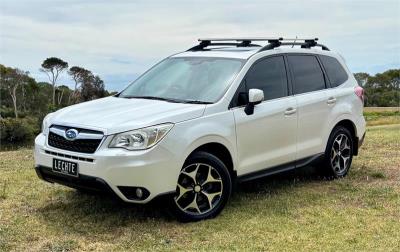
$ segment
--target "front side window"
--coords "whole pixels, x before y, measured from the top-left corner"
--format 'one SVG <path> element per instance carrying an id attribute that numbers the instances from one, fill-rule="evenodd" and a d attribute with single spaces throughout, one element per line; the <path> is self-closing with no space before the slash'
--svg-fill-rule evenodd
<path id="1" fill-rule="evenodd" d="M 348 76 L 346 72 L 338 61 L 337 59 L 333 58 L 334 57 L 319 55 L 321 56 L 319 56 L 324 67 L 326 71 L 327 75 L 332 87 L 336 87 L 340 85 L 345 82 L 348 78 Z"/>
<path id="2" fill-rule="evenodd" d="M 285 66 L 283 56 L 272 57 L 263 59 L 255 63 L 250 69 L 248 73 L 245 78 L 245 83 L 247 90 L 252 89 L 259 89 L 264 91 L 264 100 L 269 100 L 287 96 L 288 89 L 287 88 L 287 79 Z"/>
<path id="3" fill-rule="evenodd" d="M 323 72 L 316 57 L 311 55 L 288 55 L 288 61 L 292 70 L 294 77 L 294 93 L 298 94 L 316 91 L 320 90 L 325 89 L 325 81 L 324 77 Z"/>
<path id="4" fill-rule="evenodd" d="M 185 102 L 214 103 L 220 99 L 242 67 L 244 60 L 238 59 L 217 58 L 207 57 L 171 57 L 161 62 L 143 75 L 119 94 L 119 97 L 130 98 L 146 98 L 170 100 L 177 102 Z"/>

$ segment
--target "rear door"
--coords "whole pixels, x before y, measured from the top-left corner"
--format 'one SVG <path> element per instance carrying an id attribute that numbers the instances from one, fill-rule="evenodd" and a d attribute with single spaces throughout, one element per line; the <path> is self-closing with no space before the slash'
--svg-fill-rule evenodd
<path id="1" fill-rule="evenodd" d="M 337 59 L 331 56 L 319 55 L 319 58 L 323 66 L 330 83 L 330 89 L 328 89 L 328 99 L 331 107 L 338 106 L 346 106 L 345 104 L 349 101 L 346 99 L 349 95 L 354 96 L 354 85 L 351 85 L 346 88 L 345 87 L 339 88 L 335 88 L 347 82 L 349 78 L 347 73 Z M 331 116 L 335 116 L 334 114 Z"/>
<path id="2" fill-rule="evenodd" d="M 285 61 L 283 56 L 274 56 L 261 59 L 255 62 L 246 75 L 233 101 L 235 104 L 232 110 L 234 114 L 236 126 L 238 157 L 238 175 L 245 174 L 276 166 L 282 164 L 294 161 L 296 154 L 296 140 L 297 124 L 296 101 L 293 96 L 289 96 L 288 85 L 288 80 L 286 70 Z M 254 88 L 264 90 L 264 101 L 254 107 L 254 114 L 248 115 L 244 112 L 244 106 L 246 103 L 248 90 Z"/>
<path id="3" fill-rule="evenodd" d="M 297 104 L 298 111 L 297 152 L 297 160 L 310 157 L 325 151 L 324 130 L 328 125 L 328 118 L 330 114 L 329 97 L 326 84 L 326 78 L 317 57 L 310 54 L 289 54 L 287 57 L 292 77 L 293 91 Z"/>

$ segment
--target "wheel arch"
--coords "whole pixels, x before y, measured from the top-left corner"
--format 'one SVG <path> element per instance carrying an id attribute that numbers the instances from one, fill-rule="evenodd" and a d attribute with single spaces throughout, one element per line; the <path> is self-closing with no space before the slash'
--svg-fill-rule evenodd
<path id="1" fill-rule="evenodd" d="M 236 178 L 236 174 L 233 156 L 231 152 L 228 147 L 224 144 L 220 142 L 216 141 L 212 141 L 210 142 L 202 143 L 191 150 L 189 154 L 187 156 L 185 160 L 185 161 L 194 153 L 200 151 L 206 152 L 216 156 L 218 158 L 225 164 L 229 171 L 232 178 Z"/>
<path id="2" fill-rule="evenodd" d="M 338 121 L 331 130 L 331 133 L 336 127 L 341 126 L 349 130 L 351 134 L 353 142 L 353 146 L 354 154 L 356 157 L 358 154 L 358 141 L 357 132 L 357 128 L 355 124 L 352 120 L 348 118 L 345 118 Z"/>

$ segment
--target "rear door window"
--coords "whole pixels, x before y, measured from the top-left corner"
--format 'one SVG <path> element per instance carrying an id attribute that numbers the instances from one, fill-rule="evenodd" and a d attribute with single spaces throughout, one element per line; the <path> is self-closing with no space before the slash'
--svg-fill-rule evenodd
<path id="1" fill-rule="evenodd" d="M 344 83 L 348 78 L 348 76 L 346 72 L 338 61 L 338 60 L 333 57 L 321 55 L 319 56 L 324 67 L 327 75 L 332 87 L 336 87 Z"/>
<path id="2" fill-rule="evenodd" d="M 289 55 L 288 58 L 289 64 L 292 70 L 293 75 L 294 79 L 294 93 L 299 94 L 316 91 L 320 90 L 325 89 L 325 81 L 323 72 L 318 61 L 316 57 L 312 55 Z"/>

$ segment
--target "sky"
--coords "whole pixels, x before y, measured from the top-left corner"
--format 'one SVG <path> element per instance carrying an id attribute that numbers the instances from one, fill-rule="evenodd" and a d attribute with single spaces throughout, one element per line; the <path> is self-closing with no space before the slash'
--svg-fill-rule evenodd
<path id="1" fill-rule="evenodd" d="M 68 0 L 0 0 L 0 64 L 19 68 L 29 72 L 38 81 L 47 81 L 47 76 L 39 70 L 41 63 L 48 57 L 58 57 L 68 62 L 70 67 L 76 65 L 90 70 L 101 77 L 110 91 L 118 91 L 131 82 L 150 67 L 167 56 L 187 49 L 196 44 L 198 37 L 318 37 L 319 41 L 343 56 L 352 72 L 366 72 L 373 74 L 392 68 L 400 68 L 400 0 L 362 1 L 312 1 L 290 0 L 268 1 L 174 1 L 144 1 L 92 0 L 88 1 Z M 72 80 L 65 72 L 60 78 L 59 83 L 72 86 Z"/>

